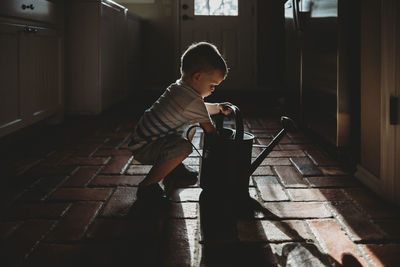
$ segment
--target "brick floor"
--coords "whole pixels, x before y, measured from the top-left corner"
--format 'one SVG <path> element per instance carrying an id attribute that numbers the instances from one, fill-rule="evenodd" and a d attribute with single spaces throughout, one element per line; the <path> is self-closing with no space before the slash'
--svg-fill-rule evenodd
<path id="1" fill-rule="evenodd" d="M 59 126 L 35 126 L 24 134 L 20 132 L 0 140 L 4 184 L 0 188 L 0 246 L 1 266 L 194 266 L 199 267 L 220 266 L 396 266 L 400 260 L 399 208 L 384 201 L 370 191 L 317 143 L 302 133 L 288 133 L 256 170 L 250 179 L 249 192 L 254 201 L 246 202 L 227 190 L 211 197 L 203 193 L 199 185 L 172 190 L 169 195 L 171 201 L 144 203 L 136 199 L 137 186 L 151 168 L 136 161 L 126 147 L 139 113 L 132 113 L 120 108 L 95 117 L 69 118 Z M 280 131 L 279 117 L 271 115 L 267 117 L 245 116 L 245 129 L 256 136 L 256 143 L 266 145 Z M 184 162 L 199 171 L 201 163 L 200 156 L 195 151 Z M 202 154 L 201 131 L 197 131 L 194 142 Z M 253 149 L 253 158 L 261 151 L 260 147 Z M 225 126 L 233 126 L 233 121 L 225 120 Z"/>

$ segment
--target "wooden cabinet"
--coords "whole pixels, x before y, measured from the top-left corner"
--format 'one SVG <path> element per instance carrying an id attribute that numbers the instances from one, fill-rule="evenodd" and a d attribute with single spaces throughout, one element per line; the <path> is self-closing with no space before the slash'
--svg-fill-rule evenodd
<path id="1" fill-rule="evenodd" d="M 23 13 L 28 8 L 22 8 L 22 1 L 16 6 L 14 1 L 3 1 L 0 5 L 0 71 L 0 137 L 50 116 L 62 114 L 63 106 L 63 49 L 62 16 L 58 13 L 62 6 L 62 1 L 49 2 L 44 0 L 33 1 L 32 6 L 36 13 L 30 18 L 29 14 Z M 42 10 L 47 4 L 51 4 L 53 12 L 43 14 Z M 53 6 L 57 3 L 57 7 Z"/>
<path id="2" fill-rule="evenodd" d="M 396 0 L 375 0 L 362 2 L 362 26 L 361 62 L 362 67 L 361 72 L 361 157 L 355 176 L 381 196 L 400 205 L 400 108 L 400 70 L 399 66 L 400 58 L 400 17 L 397 13 L 400 9 L 400 2 Z"/>
<path id="3" fill-rule="evenodd" d="M 2 0 L 0 3 L 0 16 L 4 16 L 9 17 L 29 20 L 33 21 L 44 22 L 50 24 L 57 24 L 59 25 L 63 23 L 64 16 L 63 15 L 64 10 L 63 7 L 63 0 Z"/>
<path id="4" fill-rule="evenodd" d="M 19 27 L 2 23 L 0 23 L 0 68 L 1 72 L 0 77 L 0 135 L 2 136 L 12 131 L 21 127 L 23 122 L 24 112 L 23 108 L 21 106 L 22 98 L 20 97 L 22 93 L 19 84 L 19 64 L 18 60 L 19 56 Z"/>
<path id="5" fill-rule="evenodd" d="M 111 1 L 89 0 L 76 0 L 69 3 L 67 10 L 66 32 L 67 36 L 66 49 L 67 56 L 66 87 L 66 109 L 69 114 L 99 114 L 104 110 L 126 97 L 130 90 L 134 88 L 132 76 L 139 75 L 131 72 L 132 60 L 138 53 L 139 45 L 129 45 L 139 41 L 139 18 L 129 12 L 126 8 Z"/>

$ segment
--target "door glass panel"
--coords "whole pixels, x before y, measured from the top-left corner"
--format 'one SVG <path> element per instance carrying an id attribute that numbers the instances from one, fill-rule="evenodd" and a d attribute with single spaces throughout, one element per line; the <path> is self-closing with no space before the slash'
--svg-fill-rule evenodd
<path id="1" fill-rule="evenodd" d="M 195 0 L 194 15 L 213 16 L 238 16 L 238 0 Z"/>

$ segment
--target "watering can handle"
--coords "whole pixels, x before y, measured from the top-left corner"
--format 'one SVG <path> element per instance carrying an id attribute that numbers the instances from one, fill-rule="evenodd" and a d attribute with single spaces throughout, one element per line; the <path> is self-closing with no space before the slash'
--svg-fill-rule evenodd
<path id="1" fill-rule="evenodd" d="M 236 141 L 242 141 L 244 136 L 244 132 L 243 121 L 240 111 L 238 107 L 234 105 L 225 105 L 226 107 L 231 108 L 234 115 L 235 121 L 235 127 L 236 131 L 235 138 Z M 224 114 L 220 112 L 218 115 L 216 123 L 216 126 L 217 130 L 223 128 L 223 124 Z"/>

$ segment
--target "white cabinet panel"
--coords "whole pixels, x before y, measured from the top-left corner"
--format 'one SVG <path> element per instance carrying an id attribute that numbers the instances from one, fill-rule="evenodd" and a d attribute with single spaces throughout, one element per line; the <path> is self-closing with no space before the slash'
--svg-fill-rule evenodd
<path id="1" fill-rule="evenodd" d="M 76 0 L 67 6 L 67 41 L 66 50 L 67 55 L 66 106 L 67 112 L 73 114 L 98 114 L 126 97 L 133 88 L 132 84 L 138 76 L 137 72 L 140 52 L 140 47 L 136 42 L 140 42 L 139 29 L 139 19 L 127 11 L 127 9 L 111 1 L 80 1 Z"/>
<path id="2" fill-rule="evenodd" d="M 41 10 L 46 7 L 46 1 L 41 0 L 36 2 L 40 7 L 31 18 L 27 12 L 18 17 L 18 13 L 6 12 L 13 8 L 14 1 L 2 1 L 0 8 L 4 7 L 0 14 L 0 137 L 6 135 L 40 120 L 47 118 L 53 115 L 62 115 L 63 109 L 63 33 L 58 22 L 64 20 L 62 15 L 56 19 L 52 20 L 55 10 L 62 11 L 63 1 L 57 1 L 57 8 L 54 2 L 48 3 L 50 7 L 48 17 L 43 17 L 43 21 L 32 22 L 41 18 Z"/>

